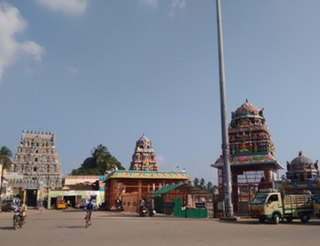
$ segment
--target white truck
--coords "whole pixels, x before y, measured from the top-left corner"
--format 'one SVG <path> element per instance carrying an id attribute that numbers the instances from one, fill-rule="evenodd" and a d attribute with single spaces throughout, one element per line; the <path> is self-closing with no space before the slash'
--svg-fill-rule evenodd
<path id="1" fill-rule="evenodd" d="M 250 214 L 252 218 L 257 218 L 262 223 L 266 220 L 271 220 L 274 224 L 278 224 L 281 219 L 286 219 L 289 223 L 294 219 L 300 219 L 302 223 L 307 223 L 310 219 L 314 212 L 313 209 L 312 198 L 310 194 L 287 195 L 283 195 L 279 192 L 261 192 L 256 194 L 256 195 L 250 204 Z"/>

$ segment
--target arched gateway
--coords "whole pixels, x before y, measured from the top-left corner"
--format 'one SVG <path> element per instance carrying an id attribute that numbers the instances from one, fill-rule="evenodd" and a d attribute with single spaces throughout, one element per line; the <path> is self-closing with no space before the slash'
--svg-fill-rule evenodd
<path id="1" fill-rule="evenodd" d="M 230 161 L 232 180 L 232 198 L 235 214 L 246 214 L 248 211 L 248 203 L 253 197 L 259 188 L 271 188 L 276 175 L 277 171 L 282 168 L 275 158 L 275 150 L 263 113 L 263 109 L 259 109 L 247 101 L 234 112 L 232 112 L 232 119 L 228 129 L 229 139 Z M 218 169 L 219 194 L 223 195 L 223 158 L 221 157 L 212 165 Z"/>

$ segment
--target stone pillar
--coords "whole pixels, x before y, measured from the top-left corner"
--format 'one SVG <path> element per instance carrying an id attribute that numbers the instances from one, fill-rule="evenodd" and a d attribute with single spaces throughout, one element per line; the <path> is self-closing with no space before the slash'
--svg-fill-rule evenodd
<path id="1" fill-rule="evenodd" d="M 138 184 L 139 196 L 139 200 L 141 200 L 142 196 L 142 183 L 140 179 L 138 182 Z"/>
<path id="2" fill-rule="evenodd" d="M 236 173 L 232 173 L 232 201 L 234 208 L 234 212 L 238 212 L 238 184 L 237 179 L 238 181 L 237 177 L 238 178 Z"/>
<path id="3" fill-rule="evenodd" d="M 22 200 L 25 205 L 26 203 L 27 195 L 26 194 L 26 190 L 23 191 L 23 196 Z"/>

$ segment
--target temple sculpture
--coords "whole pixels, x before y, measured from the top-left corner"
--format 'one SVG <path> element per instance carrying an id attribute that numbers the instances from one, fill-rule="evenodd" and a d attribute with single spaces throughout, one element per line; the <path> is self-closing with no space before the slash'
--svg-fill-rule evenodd
<path id="1" fill-rule="evenodd" d="M 259 189 L 264 188 L 271 188 L 276 177 L 277 170 L 282 169 L 281 165 L 277 161 L 275 157 L 275 148 L 270 135 L 263 111 L 247 101 L 234 112 L 232 112 L 232 119 L 228 129 L 229 142 L 230 162 L 232 178 L 232 191 L 234 210 L 237 213 L 247 213 L 248 204 Z M 219 194 L 223 194 L 223 160 L 222 156 L 212 165 L 218 169 Z"/>

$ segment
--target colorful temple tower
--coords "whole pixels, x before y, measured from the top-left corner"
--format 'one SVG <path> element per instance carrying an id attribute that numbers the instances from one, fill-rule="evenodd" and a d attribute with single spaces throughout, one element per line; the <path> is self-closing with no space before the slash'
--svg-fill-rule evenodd
<path id="1" fill-rule="evenodd" d="M 228 129 L 229 140 L 230 160 L 232 179 L 232 197 L 235 213 L 246 213 L 248 208 L 248 202 L 250 202 L 259 188 L 271 188 L 278 169 L 283 169 L 277 161 L 274 154 L 275 150 L 263 113 L 263 109 L 259 109 L 247 101 L 234 112 L 232 112 L 232 119 Z M 214 165 L 218 170 L 219 194 L 223 194 L 223 159 L 221 156 Z"/>
<path id="2" fill-rule="evenodd" d="M 132 161 L 129 169 L 131 170 L 146 171 L 159 171 L 159 166 L 157 165 L 154 150 L 152 146 L 152 142 L 143 134 L 137 142 L 136 140 L 136 144 L 135 148 L 134 153 L 132 156 Z"/>
<path id="3" fill-rule="evenodd" d="M 44 133 L 29 131 L 25 131 L 22 135 L 21 141 L 11 167 L 11 172 L 23 177 L 21 180 L 12 180 L 11 185 L 16 193 L 20 193 L 27 205 L 32 206 L 36 205 L 37 200 L 43 200 L 47 195 L 49 189 L 60 188 L 62 187 L 62 177 L 61 166 L 55 145 L 55 141 L 54 134 L 50 133 Z"/>

